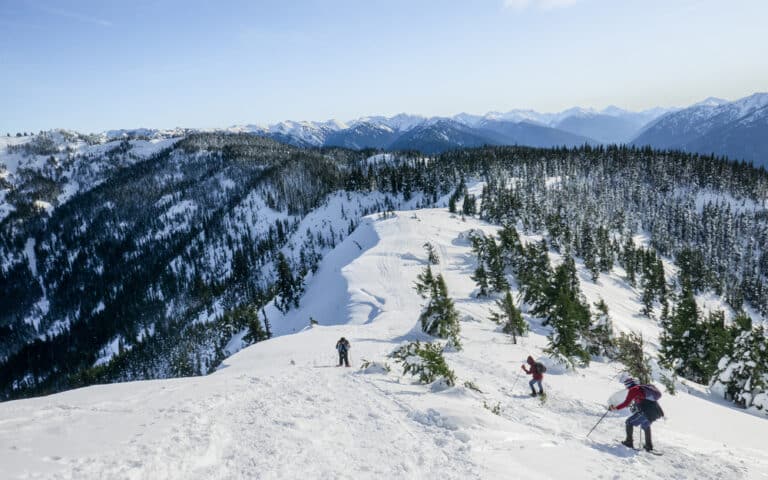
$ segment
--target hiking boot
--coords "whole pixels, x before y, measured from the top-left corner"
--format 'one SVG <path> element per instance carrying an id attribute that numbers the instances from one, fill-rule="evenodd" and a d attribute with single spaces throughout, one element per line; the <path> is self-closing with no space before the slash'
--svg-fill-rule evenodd
<path id="1" fill-rule="evenodd" d="M 625 440 L 621 442 L 621 444 L 629 448 L 634 448 L 633 439 L 633 426 L 628 424 L 625 424 L 626 432 L 626 438 Z"/>
<path id="2" fill-rule="evenodd" d="M 532 397 L 536 397 L 537 395 L 538 394 L 534 391 L 530 394 Z"/>
<path id="3" fill-rule="evenodd" d="M 646 428 L 642 430 L 644 430 L 645 438 L 645 442 L 644 449 L 649 452 L 653 450 L 652 440 L 651 436 L 651 432 L 650 428 Z"/>

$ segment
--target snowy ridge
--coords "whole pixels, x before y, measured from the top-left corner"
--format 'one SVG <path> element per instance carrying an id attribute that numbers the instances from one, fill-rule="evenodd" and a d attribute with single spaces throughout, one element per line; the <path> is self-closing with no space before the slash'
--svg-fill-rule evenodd
<path id="1" fill-rule="evenodd" d="M 332 478 L 528 478 L 532 479 L 583 478 L 766 478 L 768 466 L 762 447 L 768 422 L 718 402 L 698 386 L 661 399 L 669 420 L 654 423 L 655 444 L 666 455 L 656 458 L 615 444 L 623 429 L 623 414 L 611 413 L 587 440 L 584 436 L 603 414 L 607 397 L 622 387 L 616 381 L 617 365 L 598 362 L 570 374 L 553 371 L 544 379 L 549 398 L 545 404 L 529 397 L 518 365 L 529 354 L 539 357 L 548 332 L 528 316 L 534 331 L 516 346 L 486 318 L 493 301 L 473 298 L 474 284 L 468 277 L 475 264 L 465 232 L 473 228 L 492 234 L 497 228 L 467 217 L 464 221 L 441 210 L 397 212 L 393 218 L 367 217 L 353 233 L 326 255 L 309 282 L 300 308 L 283 316 L 271 307 L 266 311 L 276 333 L 302 332 L 258 343 L 227 359 L 220 369 L 210 376 L 96 386 L 45 397 L 0 403 L 0 460 L 5 478 Z M 435 245 L 441 260 L 436 269 L 444 275 L 461 317 L 463 351 L 445 354 L 459 380 L 456 387 L 435 391 L 404 376 L 386 355 L 406 340 L 426 340 L 417 323 L 422 302 L 411 287 L 425 260 L 422 245 L 427 239 Z M 638 315 L 637 295 L 624 283 L 618 270 L 593 285 L 581 274 L 582 289 L 591 302 L 598 294 L 607 300 L 614 323 L 623 328 L 643 330 L 654 343 L 659 327 Z M 363 359 L 391 363 L 392 371 L 335 368 L 334 342 L 342 335 L 352 341 L 351 359 L 358 367 Z M 460 385 L 471 380 L 481 392 Z M 311 316 L 320 324 L 307 329 Z"/>

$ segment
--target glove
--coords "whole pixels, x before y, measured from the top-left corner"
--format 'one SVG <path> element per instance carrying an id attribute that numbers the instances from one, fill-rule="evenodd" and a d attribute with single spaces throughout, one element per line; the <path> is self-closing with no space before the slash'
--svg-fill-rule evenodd
<path id="1" fill-rule="evenodd" d="M 615 406 L 611 405 L 609 405 L 608 410 L 610 411 L 614 411 L 616 410 Z"/>

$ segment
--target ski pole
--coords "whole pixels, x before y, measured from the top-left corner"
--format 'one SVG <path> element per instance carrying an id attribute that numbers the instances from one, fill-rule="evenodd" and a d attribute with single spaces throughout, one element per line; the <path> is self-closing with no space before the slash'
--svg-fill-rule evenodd
<path id="1" fill-rule="evenodd" d="M 602 421 L 609 412 L 611 410 L 606 410 L 606 411 L 598 421 L 592 428 L 586 436 L 586 437 L 590 437 L 589 436 Z"/>
<path id="2" fill-rule="evenodd" d="M 514 382 L 511 390 L 514 392 L 515 387 L 518 382 L 520 377 L 519 372 L 516 373 L 516 378 Z"/>

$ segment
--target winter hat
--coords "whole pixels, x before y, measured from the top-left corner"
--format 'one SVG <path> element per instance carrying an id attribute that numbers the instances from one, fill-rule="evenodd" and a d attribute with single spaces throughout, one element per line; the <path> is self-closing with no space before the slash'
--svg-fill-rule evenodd
<path id="1" fill-rule="evenodd" d="M 625 372 L 620 375 L 619 380 L 620 382 L 624 384 L 626 388 L 630 388 L 636 385 L 637 385 L 637 381 L 627 373 Z"/>

